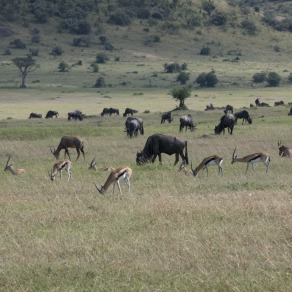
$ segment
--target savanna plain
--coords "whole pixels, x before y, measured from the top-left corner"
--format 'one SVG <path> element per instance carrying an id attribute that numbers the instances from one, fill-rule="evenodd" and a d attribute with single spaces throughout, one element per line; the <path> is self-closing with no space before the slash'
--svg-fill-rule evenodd
<path id="1" fill-rule="evenodd" d="M 261 86 L 250 87 L 252 73 L 275 68 L 286 78 L 291 61 L 290 56 L 273 52 L 270 59 L 259 53 L 258 39 L 253 39 L 257 59 L 248 55 L 251 50 L 247 47 L 239 63 L 224 62 L 214 58 L 192 59 L 191 49 L 178 38 L 178 44 L 186 56 L 168 52 L 173 38 L 164 38 L 159 46 L 165 46 L 165 56 L 157 56 L 154 49 L 135 47 L 136 51 L 116 50 L 112 54 L 120 54 L 120 62 L 111 61 L 100 67 L 100 73 L 111 85 L 104 88 L 92 88 L 97 75 L 87 70 L 96 53 L 93 49 L 71 49 L 64 44 L 66 62 L 72 64 L 77 52 L 84 65 L 61 74 L 56 69 L 61 60 L 40 52 L 40 67 L 27 76 L 28 88 L 20 89 L 17 67 L 2 62 L 0 74 L 0 159 L 3 170 L 10 155 L 14 168 L 24 168 L 26 173 L 15 177 L 8 172 L 0 171 L 0 291 L 292 291 L 292 238 L 291 189 L 292 158 L 279 157 L 278 141 L 292 147 L 291 126 L 288 102 L 292 102 L 291 84 L 285 83 L 277 88 Z M 223 177 L 214 166 L 209 168 L 209 177 L 204 170 L 195 178 L 190 175 L 190 165 L 186 166 L 186 172 L 179 172 L 179 164 L 173 167 L 174 157 L 162 154 L 162 164 L 158 163 L 136 166 L 136 152 L 143 150 L 147 137 L 155 133 L 169 134 L 188 141 L 188 156 L 193 166 L 197 166 L 204 157 L 215 154 L 223 157 Z M 163 64 L 177 59 L 182 63 L 187 61 L 192 80 L 202 71 L 214 69 L 221 82 L 220 86 L 211 89 L 193 87 L 186 104 L 189 110 L 173 112 L 175 120 L 171 123 L 160 124 L 161 113 L 177 108 L 178 102 L 168 93 L 171 86 L 177 84 L 173 75 L 163 73 Z M 48 174 L 56 160 L 49 149 L 56 148 L 63 135 L 79 135 L 85 142 L 85 159 L 81 156 L 77 162 L 75 149 L 69 149 L 73 164 L 72 179 L 68 183 L 66 172 L 52 184 Z M 223 110 L 205 111 L 205 106 L 211 103 L 220 107 L 231 103 L 237 111 L 246 107 L 253 119 L 252 125 L 237 123 L 233 135 L 214 135 L 214 129 L 223 114 Z M 103 170 L 107 167 L 127 166 L 132 168 L 131 191 L 121 182 L 122 194 L 112 192 L 112 187 L 103 195 L 98 193 L 93 183 L 99 186 L 104 183 L 109 173 Z M 262 163 L 256 165 L 256 173 L 250 168 L 246 174 L 246 163 L 230 163 L 235 147 L 239 157 L 256 152 L 267 152 L 271 158 L 269 172 Z M 144 122 L 145 134 L 130 138 L 125 133 L 125 118 L 121 115 L 126 107 L 135 108 Z M 197 126 L 196 130 L 179 133 L 179 116 L 191 113 Z M 27 119 L 31 112 L 46 114 L 47 110 L 57 110 L 60 115 L 55 119 Z M 83 121 L 67 121 L 67 112 L 80 109 L 86 115 Z M 120 108 L 120 116 L 100 117 L 103 107 Z M 272 105 L 266 108 L 250 107 L 257 98 Z M 281 44 L 291 48 L 291 38 L 282 37 Z M 88 170 L 89 164 L 94 157 L 97 163 L 97 170 Z M 122 27 L 118 33 L 130 37 L 131 33 Z M 283 100 L 286 105 L 274 107 L 273 102 Z M 55 34 L 55 41 L 68 37 Z M 272 33 L 265 40 L 275 39 Z M 124 38 L 124 44 L 132 41 Z M 0 55 L 1 61 L 8 57 Z"/>

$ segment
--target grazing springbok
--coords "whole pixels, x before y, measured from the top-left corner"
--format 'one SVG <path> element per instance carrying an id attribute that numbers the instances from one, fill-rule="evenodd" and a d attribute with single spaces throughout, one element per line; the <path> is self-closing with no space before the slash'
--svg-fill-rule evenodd
<path id="1" fill-rule="evenodd" d="M 236 162 L 242 162 L 247 163 L 246 174 L 250 165 L 252 165 L 253 170 L 255 171 L 254 164 L 255 163 L 261 162 L 265 164 L 266 168 L 266 173 L 267 173 L 269 168 L 270 162 L 270 156 L 266 153 L 261 152 L 248 155 L 241 158 L 238 158 L 236 154 L 235 156 L 236 149 L 236 147 L 233 153 L 231 164 L 235 163 Z"/>
<path id="2" fill-rule="evenodd" d="M 104 185 L 99 189 L 95 183 L 94 184 L 96 188 L 101 194 L 105 194 L 105 193 L 109 187 L 113 184 L 113 195 L 115 190 L 115 185 L 117 185 L 121 194 L 122 194 L 119 181 L 123 178 L 128 187 L 129 192 L 130 190 L 130 178 L 132 174 L 132 169 L 128 167 L 119 167 L 115 169 L 111 168 L 110 167 L 111 171 Z"/>
<path id="3" fill-rule="evenodd" d="M 55 181 L 56 180 L 56 176 L 59 171 L 60 175 L 60 178 L 62 178 L 62 171 L 65 170 L 67 171 L 68 175 L 68 181 L 71 179 L 72 175 L 71 173 L 72 163 L 70 160 L 61 160 L 59 161 L 53 165 L 53 168 L 49 174 L 51 181 Z"/>
<path id="4" fill-rule="evenodd" d="M 292 149 L 289 148 L 283 145 L 281 141 L 278 141 L 279 153 L 279 154 L 282 158 L 283 156 L 286 157 L 292 157 Z"/>
<path id="5" fill-rule="evenodd" d="M 78 136 L 63 136 L 57 148 L 57 149 L 52 150 L 51 148 L 51 153 L 57 158 L 55 159 L 59 159 L 59 155 L 61 150 L 64 149 L 65 151 L 65 159 L 67 154 L 70 160 L 71 160 L 68 148 L 76 148 L 77 154 L 77 159 L 76 159 L 77 161 L 80 155 L 80 150 L 82 153 L 85 161 L 84 144 L 83 139 Z"/>
<path id="6" fill-rule="evenodd" d="M 10 159 L 11 157 L 9 156 L 5 167 L 4 170 L 5 171 L 9 171 L 14 175 L 20 175 L 24 173 L 26 171 L 23 169 L 16 169 L 12 167 L 12 164 L 9 164 Z"/>
<path id="7" fill-rule="evenodd" d="M 207 173 L 207 178 L 208 176 L 208 166 L 217 165 L 218 167 L 218 171 L 220 175 L 220 172 L 223 176 L 223 171 L 222 166 L 221 166 L 223 162 L 223 158 L 216 155 L 212 155 L 212 156 L 207 157 L 203 159 L 201 163 L 194 169 L 192 167 L 192 162 L 191 165 L 191 169 L 194 177 L 196 177 L 196 176 L 200 170 L 202 170 L 206 169 Z"/>

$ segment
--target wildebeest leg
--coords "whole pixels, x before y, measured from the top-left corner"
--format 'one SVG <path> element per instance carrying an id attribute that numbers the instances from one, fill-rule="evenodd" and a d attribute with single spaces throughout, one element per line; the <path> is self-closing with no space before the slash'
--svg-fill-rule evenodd
<path id="1" fill-rule="evenodd" d="M 154 154 L 153 158 L 152 159 L 152 163 L 154 163 L 156 159 L 157 155 L 158 154 Z"/>
<path id="2" fill-rule="evenodd" d="M 80 149 L 84 158 L 85 161 L 85 155 L 83 147 L 80 148 Z"/>
<path id="3" fill-rule="evenodd" d="M 69 152 L 67 148 L 65 148 L 65 159 L 67 154 L 70 161 L 71 160 Z"/>
<path id="4" fill-rule="evenodd" d="M 77 147 L 76 149 L 77 153 L 77 157 L 76 159 L 77 161 L 80 155 L 80 151 Z"/>
<path id="5" fill-rule="evenodd" d="M 179 159 L 179 153 L 176 153 L 175 156 L 175 160 L 174 165 L 176 165 L 178 163 Z M 183 159 L 183 158 L 182 157 L 182 159 Z"/>
<path id="6" fill-rule="evenodd" d="M 158 153 L 159 161 L 161 164 L 162 162 L 162 158 L 161 153 Z"/>
<path id="7" fill-rule="evenodd" d="M 233 131 L 233 126 L 231 126 L 230 129 L 230 135 L 232 135 Z"/>

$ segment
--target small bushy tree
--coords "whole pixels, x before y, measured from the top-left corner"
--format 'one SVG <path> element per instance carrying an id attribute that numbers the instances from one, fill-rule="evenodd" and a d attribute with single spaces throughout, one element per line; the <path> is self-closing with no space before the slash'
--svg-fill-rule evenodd
<path id="1" fill-rule="evenodd" d="M 200 87 L 214 87 L 218 82 L 217 75 L 216 77 L 215 71 L 211 71 L 208 73 L 201 73 L 196 79 L 196 83 L 198 83 Z"/>
<path id="2" fill-rule="evenodd" d="M 60 72 L 68 72 L 70 70 L 70 66 L 65 62 L 63 61 L 59 63 L 58 70 Z"/>
<path id="3" fill-rule="evenodd" d="M 266 79 L 267 72 L 261 71 L 263 72 L 257 73 L 255 73 L 252 78 L 252 81 L 255 83 L 261 83 L 265 81 Z"/>
<path id="4" fill-rule="evenodd" d="M 269 72 L 266 78 L 266 80 L 269 86 L 274 87 L 280 86 L 279 85 L 281 81 L 281 77 L 278 73 L 274 72 Z"/>
<path id="5" fill-rule="evenodd" d="M 107 54 L 103 53 L 99 53 L 98 55 L 97 53 L 96 59 L 96 63 L 102 64 L 106 63 L 110 59 Z"/>
<path id="6" fill-rule="evenodd" d="M 102 88 L 106 87 L 106 83 L 104 78 L 103 77 L 99 77 L 96 81 L 96 82 L 94 86 L 94 87 L 98 88 Z"/>
<path id="7" fill-rule="evenodd" d="M 177 77 L 176 81 L 177 80 L 182 85 L 187 84 L 185 83 L 189 80 L 190 76 L 189 78 L 189 73 L 183 72 L 181 72 Z"/>
<path id="8" fill-rule="evenodd" d="M 174 88 L 171 90 L 171 94 L 173 98 L 179 101 L 179 109 L 187 109 L 187 107 L 185 105 L 185 100 L 191 95 L 191 91 L 189 87 L 184 86 L 182 87 L 178 87 Z"/>
<path id="9" fill-rule="evenodd" d="M 57 56 L 61 56 L 63 53 L 64 52 L 62 48 L 58 46 L 57 46 L 53 48 L 50 54 L 51 55 L 56 57 Z"/>

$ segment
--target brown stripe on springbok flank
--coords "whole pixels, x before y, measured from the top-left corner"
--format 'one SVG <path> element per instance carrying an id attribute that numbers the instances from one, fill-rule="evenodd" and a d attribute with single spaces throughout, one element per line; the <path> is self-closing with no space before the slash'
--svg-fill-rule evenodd
<path id="1" fill-rule="evenodd" d="M 127 172 L 125 169 L 123 172 L 118 175 L 117 180 Z"/>
<path id="2" fill-rule="evenodd" d="M 257 159 L 261 157 L 261 155 L 257 155 L 257 156 L 249 160 L 249 162 L 250 162 Z"/>

